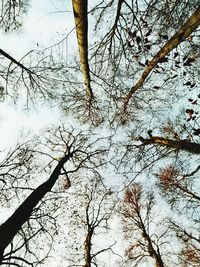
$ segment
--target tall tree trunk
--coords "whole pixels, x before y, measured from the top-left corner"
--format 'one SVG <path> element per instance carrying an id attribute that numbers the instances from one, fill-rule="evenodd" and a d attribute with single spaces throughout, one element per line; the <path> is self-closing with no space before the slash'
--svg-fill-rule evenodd
<path id="1" fill-rule="evenodd" d="M 84 78 L 84 80 L 88 96 L 92 99 L 93 95 L 92 89 L 90 83 L 91 82 L 89 66 L 88 59 L 88 28 L 87 9 L 88 1 L 86 0 L 72 0 L 73 9 L 74 13 L 74 17 L 76 26 L 76 29 L 78 44 L 80 58 L 80 62 Z"/>
<path id="2" fill-rule="evenodd" d="M 200 25 L 200 8 L 199 6 L 196 10 L 187 21 L 173 37 L 168 41 L 167 42 L 159 51 L 148 64 L 144 70 L 143 74 L 137 82 L 131 89 L 125 97 L 124 106 L 125 111 L 127 107 L 130 99 L 135 92 L 140 88 L 142 87 L 146 79 L 158 63 L 176 47 L 183 41 L 188 37 L 189 37 L 194 30 Z"/>
<path id="3" fill-rule="evenodd" d="M 5 249 L 10 243 L 13 239 L 14 237 L 21 228 L 24 223 L 28 220 L 34 208 L 45 195 L 46 193 L 50 191 L 57 180 L 63 167 L 63 166 L 69 159 L 69 158 L 73 155 L 69 154 L 65 156 L 58 162 L 58 163 L 48 180 L 36 188 L 25 200 L 17 209 L 0 227 L 0 263 L 2 262 L 3 258 L 3 254 Z"/>

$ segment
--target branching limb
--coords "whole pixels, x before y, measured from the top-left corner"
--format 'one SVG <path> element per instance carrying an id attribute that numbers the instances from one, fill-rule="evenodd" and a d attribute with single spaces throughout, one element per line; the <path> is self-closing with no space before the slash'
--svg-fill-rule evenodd
<path id="1" fill-rule="evenodd" d="M 174 148 L 179 150 L 183 150 L 187 151 L 191 153 L 200 154 L 200 144 L 192 142 L 186 139 L 182 140 L 174 140 L 157 136 L 152 136 L 152 137 L 148 139 L 144 139 L 144 138 L 140 136 L 139 138 L 141 142 L 145 145 L 150 145 L 155 144 L 161 146 L 169 147 L 170 148 Z"/>
<path id="2" fill-rule="evenodd" d="M 194 30 L 200 25 L 200 8 L 199 6 L 196 10 L 187 21 L 180 29 L 160 50 L 147 65 L 142 75 L 135 85 L 134 85 L 128 93 L 125 98 L 124 105 L 124 110 L 126 111 L 129 102 L 134 93 L 140 88 L 142 87 L 146 79 L 159 62 L 167 55 L 176 47 L 188 37 L 189 37 Z"/>

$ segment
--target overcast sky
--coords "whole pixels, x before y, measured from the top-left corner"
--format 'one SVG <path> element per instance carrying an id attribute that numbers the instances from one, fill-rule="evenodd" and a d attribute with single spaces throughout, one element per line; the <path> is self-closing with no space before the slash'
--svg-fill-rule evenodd
<path id="1" fill-rule="evenodd" d="M 54 44 L 64 38 L 74 27 L 74 23 L 71 5 L 71 1 L 65 1 L 33 0 L 30 7 L 28 14 L 24 17 L 24 23 L 22 28 L 16 32 L 7 34 L 1 32 L 0 41 L 0 48 L 4 50 L 18 60 L 28 52 L 33 49 L 42 49 Z M 28 112 L 18 105 L 13 105 L 12 101 L 9 104 L 4 102 L 5 103 L 0 103 L 0 125 L 1 129 L 0 133 L 0 137 L 3 142 L 1 142 L 0 149 L 4 148 L 5 145 L 10 146 L 15 142 L 18 135 L 19 130 L 23 128 L 28 128 L 37 133 L 39 129 L 44 128 L 51 124 L 55 123 L 58 119 L 60 115 L 59 111 L 55 108 L 50 109 L 44 105 L 37 107 Z M 72 45 L 74 50 L 75 31 L 74 30 L 68 39 L 64 44 L 69 50 Z"/>
<path id="2" fill-rule="evenodd" d="M 4 50 L 18 60 L 22 57 L 29 51 L 33 49 L 42 49 L 54 44 L 64 38 L 74 27 L 74 22 L 71 10 L 71 1 L 65 1 L 33 0 L 27 15 L 24 19 L 24 23 L 22 28 L 16 32 L 7 34 L 0 32 L 0 48 Z M 25 110 L 19 105 L 15 105 L 10 101 L 0 103 L 0 136 L 1 142 L 0 147 L 0 151 L 10 147 L 15 144 L 21 130 L 25 131 L 30 131 L 37 134 L 43 129 L 52 124 L 58 122 L 61 114 L 55 107 L 50 109 L 49 107 L 44 105 L 33 108 L 29 111 Z M 2 222 L 12 214 L 13 210 L 9 208 L 1 208 L 0 213 L 1 220 Z M 45 266 L 60 267 L 60 261 L 56 254 L 56 260 L 50 259 Z M 75 30 L 70 37 L 71 39 L 75 38 Z M 71 44 L 69 40 L 67 44 L 69 48 Z M 68 12 L 59 12 L 61 11 L 70 11 Z"/>

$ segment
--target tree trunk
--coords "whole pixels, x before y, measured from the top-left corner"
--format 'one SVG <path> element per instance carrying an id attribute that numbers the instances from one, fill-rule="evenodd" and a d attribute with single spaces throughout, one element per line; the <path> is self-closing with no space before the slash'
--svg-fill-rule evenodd
<path id="1" fill-rule="evenodd" d="M 147 232 L 143 221 L 140 214 L 139 215 L 140 223 L 143 236 L 146 241 L 147 241 L 148 245 L 148 250 L 149 256 L 153 258 L 155 261 L 155 267 L 165 267 L 161 256 L 159 251 L 159 247 L 157 247 L 157 250 L 155 250 L 151 239 Z"/>
<path id="2" fill-rule="evenodd" d="M 145 238 L 148 243 L 148 246 L 149 254 L 155 261 L 155 267 L 165 267 L 160 254 L 159 251 L 156 251 L 153 246 L 152 243 L 152 242 L 148 234 L 145 234 L 146 232 L 144 234 Z"/>
<path id="3" fill-rule="evenodd" d="M 125 98 L 124 105 L 124 106 L 125 111 L 127 107 L 130 99 L 135 92 L 140 88 L 142 87 L 146 79 L 151 72 L 159 62 L 184 40 L 191 35 L 191 34 L 200 24 L 200 8 L 199 6 L 196 10 L 187 21 L 173 37 L 168 41 L 167 42 L 159 51 L 148 64 L 144 70 L 143 74 L 137 82 L 131 89 Z"/>
<path id="4" fill-rule="evenodd" d="M 3 254 L 5 249 L 13 239 L 14 237 L 21 228 L 24 223 L 28 220 L 33 210 L 39 202 L 45 195 L 48 191 L 49 192 L 55 183 L 59 176 L 64 164 L 67 162 L 72 155 L 68 154 L 60 160 L 48 180 L 36 188 L 25 200 L 17 209 L 0 227 L 0 263 L 2 262 L 3 258 Z"/>
<path id="5" fill-rule="evenodd" d="M 91 267 L 91 262 L 92 258 L 91 251 L 92 243 L 91 243 L 93 232 L 93 228 L 88 227 L 88 231 L 85 241 L 84 245 L 85 255 L 85 265 L 84 263 L 83 267 Z"/>
<path id="6" fill-rule="evenodd" d="M 78 44 L 80 58 L 80 62 L 84 78 L 84 80 L 88 96 L 91 98 L 93 97 L 93 94 L 90 83 L 91 81 L 90 77 L 90 73 L 88 59 L 88 26 L 87 11 L 87 7 L 88 1 L 86 0 L 72 0 L 73 9 L 74 13 L 74 17 L 76 26 L 76 29 Z"/>
<path id="7" fill-rule="evenodd" d="M 183 150 L 196 154 L 200 154 L 200 144 L 192 142 L 191 142 L 188 140 L 174 140 L 161 137 L 157 136 L 152 136 L 152 137 L 148 139 L 144 139 L 143 137 L 139 137 L 140 141 L 145 145 L 149 145 L 156 144 L 161 146 L 165 146 L 171 148 L 179 149 Z"/>

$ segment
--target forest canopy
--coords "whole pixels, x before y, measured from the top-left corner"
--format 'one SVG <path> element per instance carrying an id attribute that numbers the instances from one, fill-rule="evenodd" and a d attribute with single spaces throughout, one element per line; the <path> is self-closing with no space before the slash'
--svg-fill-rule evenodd
<path id="1" fill-rule="evenodd" d="M 51 119 L 55 110 L 60 114 L 55 123 L 41 126 L 38 135 L 18 128 L 18 137 L 13 146 L 6 140 L 2 140 L 0 148 L 0 199 L 1 203 L 0 248 L 0 266 L 44 266 L 65 267 L 75 266 L 90 267 L 101 266 L 196 267 L 200 266 L 200 179 L 200 118 L 199 114 L 200 94 L 200 27 L 200 0 L 99 0 L 91 1 L 73 0 L 71 1 L 52 1 L 53 11 L 44 15 L 52 19 L 53 23 L 60 23 L 60 16 L 64 17 L 62 37 L 48 27 L 49 35 L 53 33 L 51 40 L 42 45 L 42 37 L 26 50 L 23 42 L 19 53 L 17 45 L 13 45 L 13 50 L 0 46 L 0 105 L 16 107 L 30 116 L 35 109 L 39 120 L 39 109 L 43 106 L 48 106 L 45 116 Z M 3 39 L 8 42 L 11 35 L 17 39 L 23 31 L 24 26 L 37 9 L 36 1 L 8 0 L 1 1 L 0 32 Z M 34 25 L 25 35 L 34 35 Z"/>

